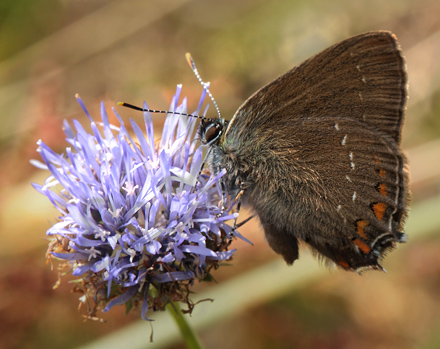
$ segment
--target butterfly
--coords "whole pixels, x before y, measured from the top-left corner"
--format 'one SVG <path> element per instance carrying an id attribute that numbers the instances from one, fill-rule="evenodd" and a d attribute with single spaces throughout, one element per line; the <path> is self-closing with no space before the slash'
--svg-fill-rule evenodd
<path id="1" fill-rule="evenodd" d="M 407 78 L 406 67 L 395 35 L 385 31 L 376 31 L 355 36 L 339 42 L 307 60 L 257 91 L 240 106 L 230 121 L 221 118 L 203 119 L 199 127 L 200 139 L 210 150 L 208 164 L 213 174 L 218 174 L 223 168 L 227 171 L 220 181 L 226 196 L 233 197 L 241 196 L 242 204 L 251 209 L 259 219 L 270 247 L 290 265 L 299 257 L 298 241 L 303 241 L 321 256 L 346 270 L 383 269 L 379 261 L 399 242 L 406 242 L 407 236 L 402 232 L 409 205 L 407 162 L 399 146 L 407 96 Z"/>

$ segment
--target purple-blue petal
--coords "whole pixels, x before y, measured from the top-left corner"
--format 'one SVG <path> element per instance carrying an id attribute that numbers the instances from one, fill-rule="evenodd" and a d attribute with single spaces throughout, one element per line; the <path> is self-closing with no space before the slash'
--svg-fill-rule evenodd
<path id="1" fill-rule="evenodd" d="M 115 305 L 120 305 L 124 304 L 133 297 L 136 293 L 139 287 L 140 286 L 135 286 L 128 288 L 122 295 L 110 301 L 104 309 L 103 312 L 107 312 Z"/>

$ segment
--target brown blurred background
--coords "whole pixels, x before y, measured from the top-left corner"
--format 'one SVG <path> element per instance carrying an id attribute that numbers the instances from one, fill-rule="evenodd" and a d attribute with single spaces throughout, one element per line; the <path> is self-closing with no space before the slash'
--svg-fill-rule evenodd
<path id="1" fill-rule="evenodd" d="M 150 326 L 142 321 L 137 310 L 126 316 L 121 306 L 102 316 L 108 323 L 85 322 L 77 310 L 78 295 L 70 293 L 69 278 L 63 278 L 60 288 L 52 290 L 58 276 L 45 263 L 46 231 L 56 220 L 57 214 L 46 198 L 34 191 L 29 182 L 43 183 L 47 173 L 33 168 L 28 160 L 39 157 L 35 150 L 38 138 L 59 152 L 66 148 L 61 120 L 74 118 L 86 121 L 73 95 L 79 93 L 94 117 L 99 118 L 99 104 L 102 99 L 109 111 L 120 100 L 140 105 L 145 99 L 152 108 L 167 109 L 178 83 L 183 83 L 183 95 L 188 97 L 189 111 L 196 108 L 201 88 L 185 61 L 184 53 L 191 52 L 204 79 L 211 82 L 211 89 L 226 119 L 255 90 L 315 53 L 346 37 L 366 31 L 382 29 L 393 31 L 398 37 L 407 61 L 410 85 L 410 97 L 403 135 L 403 146 L 410 159 L 413 196 L 412 211 L 407 229 L 410 241 L 389 255 L 383 264 L 389 273 L 370 272 L 360 276 L 338 270 L 330 271 L 309 256 L 303 248 L 301 261 L 289 268 L 268 247 L 256 222 L 250 222 L 240 232 L 254 242 L 255 247 L 236 241 L 237 252 L 231 267 L 223 268 L 214 274 L 219 283 L 195 287 L 200 295 L 217 299 L 214 303 L 204 303 L 192 318 L 199 334 L 207 348 L 440 348 L 440 65 L 440 2 L 436 0 L 402 0 L 336 1 L 188 0 L 123 1 L 91 0 L 0 0 L 0 11 L 0 348 L 75 348 L 81 346 L 110 348 L 120 340 L 129 348 L 181 348 L 174 326 L 164 314 L 149 314 L 154 318 L 155 344 L 149 344 Z M 116 107 L 124 117 L 142 118 L 138 113 Z M 156 119 L 159 128 L 163 120 L 159 115 Z"/>

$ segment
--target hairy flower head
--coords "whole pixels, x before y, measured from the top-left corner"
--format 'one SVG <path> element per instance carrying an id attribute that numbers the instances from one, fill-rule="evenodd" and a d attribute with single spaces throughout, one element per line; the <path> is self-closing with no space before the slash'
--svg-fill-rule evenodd
<path id="1" fill-rule="evenodd" d="M 222 210 L 220 206 L 221 193 L 217 184 L 224 171 L 214 177 L 203 169 L 203 150 L 193 138 L 196 120 L 179 114 L 186 113 L 186 99 L 179 105 L 181 86 L 178 87 L 165 122 L 161 139 L 155 143 L 151 113 L 144 112 L 144 130 L 131 119 L 131 133 L 127 129 L 121 117 L 113 110 L 120 123 L 118 127 L 111 125 L 103 105 L 101 109 L 101 123 L 96 123 L 78 96 L 78 101 L 90 120 L 92 132 L 88 133 L 75 119 L 72 126 L 65 120 L 64 129 L 69 145 L 64 154 L 57 154 L 40 140 L 38 150 L 45 164 L 33 162 L 38 166 L 49 170 L 51 174 L 43 185 L 32 184 L 38 191 L 46 196 L 60 212 L 59 221 L 46 232 L 52 238 L 47 255 L 50 260 L 54 257 L 63 261 L 60 267 L 64 273 L 71 272 L 77 279 L 76 290 L 82 292 L 81 301 L 87 305 L 88 317 L 96 317 L 97 309 L 107 311 L 116 304 L 124 304 L 130 309 L 135 305 L 141 305 L 143 318 L 147 319 L 147 309 L 161 310 L 170 301 L 185 301 L 191 310 L 192 304 L 189 298 L 189 288 L 195 280 L 208 280 L 212 269 L 218 267 L 220 262 L 230 259 L 235 250 L 228 249 L 233 235 L 241 237 L 228 222 L 236 217 L 233 205 Z M 204 93 L 194 114 L 199 114 L 205 97 Z"/>

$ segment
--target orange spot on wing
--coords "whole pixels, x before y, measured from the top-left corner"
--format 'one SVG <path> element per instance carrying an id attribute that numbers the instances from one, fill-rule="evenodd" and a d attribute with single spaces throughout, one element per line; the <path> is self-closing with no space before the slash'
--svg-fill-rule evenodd
<path id="1" fill-rule="evenodd" d="M 358 235 L 365 239 L 368 239 L 365 234 L 364 229 L 368 224 L 368 222 L 364 220 L 360 220 L 358 221 L 357 222 L 357 231 Z"/>
<path id="2" fill-rule="evenodd" d="M 337 262 L 337 264 L 347 269 L 351 268 L 350 267 L 350 265 L 346 262 L 342 260 L 341 260 Z"/>
<path id="3" fill-rule="evenodd" d="M 380 220 L 382 220 L 384 216 L 385 211 L 387 207 L 387 205 L 379 202 L 373 205 L 373 211 L 376 217 Z"/>
<path id="4" fill-rule="evenodd" d="M 353 242 L 364 254 L 368 254 L 371 250 L 369 246 L 367 244 L 360 240 L 358 239 L 354 239 Z"/>
<path id="5" fill-rule="evenodd" d="M 387 196 L 387 188 L 386 184 L 381 183 L 381 184 L 378 185 L 378 189 L 379 193 L 383 196 Z"/>
<path id="6" fill-rule="evenodd" d="M 379 169 L 379 176 L 383 178 L 386 177 L 386 170 L 382 169 Z"/>

